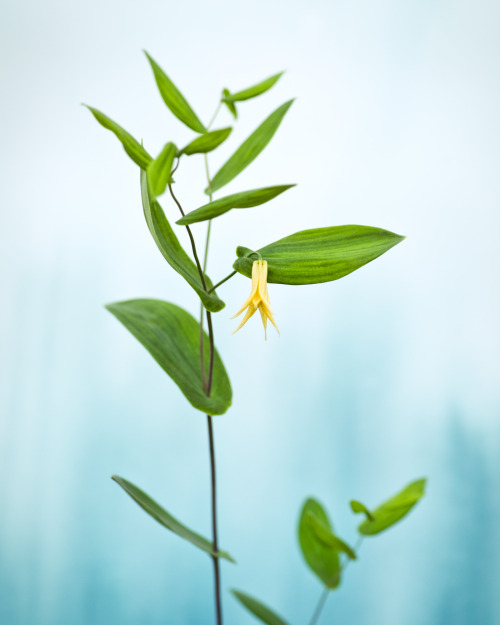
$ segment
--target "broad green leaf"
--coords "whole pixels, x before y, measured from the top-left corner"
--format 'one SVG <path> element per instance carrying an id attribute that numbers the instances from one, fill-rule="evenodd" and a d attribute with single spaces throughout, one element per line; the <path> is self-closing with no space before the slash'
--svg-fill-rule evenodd
<path id="1" fill-rule="evenodd" d="M 83 105 L 89 109 L 99 123 L 105 128 L 114 133 L 121 143 L 126 152 L 134 162 L 142 168 L 146 169 L 152 160 L 152 158 L 139 142 L 135 139 L 124 129 L 100 111 L 87 105 Z"/>
<path id="2" fill-rule="evenodd" d="M 378 257 L 406 238 L 376 227 L 353 225 L 346 225 L 301 231 L 270 244 L 258 250 L 264 260 L 268 261 L 268 282 L 294 285 L 313 284 L 336 280 L 345 276 Z M 247 277 L 251 277 L 253 259 L 246 256 L 237 259 L 233 265 L 234 269 Z"/>
<path id="3" fill-rule="evenodd" d="M 166 105 L 177 118 L 194 131 L 200 133 L 205 133 L 206 129 L 197 116 L 184 97 L 158 64 L 154 60 L 145 50 L 145 53 L 151 65 L 158 88 L 163 99 Z"/>
<path id="4" fill-rule="evenodd" d="M 178 225 L 185 225 L 207 220 L 217 217 L 227 212 L 231 209 L 241 209 L 258 206 L 271 200 L 288 189 L 296 185 L 282 185 L 280 186 L 267 187 L 238 193 L 221 198 L 192 211 L 176 222 Z"/>
<path id="5" fill-rule="evenodd" d="M 273 611 L 269 608 L 254 598 L 245 593 L 233 589 L 231 592 L 240 602 L 248 610 L 257 618 L 268 625 L 287 625 L 286 621 L 285 621 Z"/>
<path id="6" fill-rule="evenodd" d="M 150 189 L 154 197 L 158 197 L 164 193 L 168 184 L 172 182 L 171 174 L 172 170 L 173 162 L 177 152 L 177 148 L 173 143 L 169 142 L 164 147 L 158 157 L 150 163 L 147 169 L 147 176 Z"/>
<path id="7" fill-rule="evenodd" d="M 367 509 L 365 505 L 358 501 L 354 500 L 353 499 L 350 503 L 351 508 L 354 513 L 363 513 L 366 515 L 367 519 L 371 521 L 374 520 L 373 514 Z"/>
<path id="8" fill-rule="evenodd" d="M 367 514 L 367 519 L 358 527 L 358 531 L 363 535 L 374 535 L 388 528 L 396 523 L 406 516 L 419 500 L 424 496 L 426 481 L 424 478 L 411 483 L 399 493 L 382 504 L 371 513 L 372 519 Z M 366 509 L 358 511 L 366 513 Z"/>
<path id="9" fill-rule="evenodd" d="M 229 379 L 219 354 L 215 350 L 212 388 L 210 397 L 206 395 L 202 382 L 200 354 L 200 331 L 199 322 L 187 312 L 174 304 L 154 299 L 137 299 L 107 305 L 106 307 L 131 333 L 149 352 L 157 362 L 176 384 L 191 404 L 200 411 L 212 416 L 224 414 L 232 403 L 232 392 Z M 210 348 L 208 335 L 204 332 L 204 350 L 205 370 L 208 370 Z"/>
<path id="10" fill-rule="evenodd" d="M 313 525 L 311 521 L 311 515 L 320 524 L 333 535 L 333 530 L 325 510 L 317 500 L 310 498 L 304 503 L 299 521 L 298 534 L 299 542 L 303 556 L 310 568 L 319 578 L 327 588 L 333 589 L 339 586 L 341 577 L 339 550 L 318 537 L 317 529 Z"/>
<path id="11" fill-rule="evenodd" d="M 227 139 L 232 131 L 232 127 L 222 129 L 208 132 L 202 136 L 198 137 L 186 146 L 180 151 L 180 154 L 191 155 L 199 153 L 207 153 L 215 149 Z"/>
<path id="12" fill-rule="evenodd" d="M 166 528 L 212 556 L 217 557 L 224 558 L 234 563 L 234 559 L 225 551 L 214 551 L 212 543 L 207 539 L 188 528 L 172 516 L 162 507 L 139 488 L 125 479 L 113 474 L 112 479 L 123 488 L 128 495 L 146 512 L 159 523 Z"/>
<path id="13" fill-rule="evenodd" d="M 141 174 L 141 192 L 144 213 L 148 227 L 159 249 L 166 260 L 190 285 L 197 293 L 206 309 L 212 312 L 217 312 L 223 309 L 225 305 L 223 301 L 219 299 L 215 292 L 209 293 L 203 288 L 198 269 L 179 242 L 158 202 L 152 201 L 149 195 L 146 173 L 142 169 Z M 205 273 L 205 281 L 208 291 L 214 285 Z"/>
<path id="14" fill-rule="evenodd" d="M 253 86 L 233 94 L 230 93 L 224 94 L 223 101 L 233 102 L 238 101 L 242 101 L 250 99 L 260 95 L 272 88 L 283 74 L 285 72 L 281 72 L 276 74 Z"/>
<path id="15" fill-rule="evenodd" d="M 262 151 L 268 144 L 278 128 L 283 118 L 294 101 L 290 100 L 274 111 L 246 140 L 221 168 L 215 175 L 211 183 L 210 187 L 204 191 L 208 194 L 213 193 L 227 184 L 243 171 Z"/>
<path id="16" fill-rule="evenodd" d="M 224 89 L 223 92 L 223 97 L 221 101 L 225 104 L 235 119 L 237 119 L 238 115 L 237 109 L 236 106 L 233 101 L 227 99 L 231 95 L 228 89 Z"/>
<path id="17" fill-rule="evenodd" d="M 307 516 L 307 520 L 310 524 L 318 539 L 326 545 L 338 551 L 346 554 L 351 559 L 356 559 L 356 554 L 352 548 L 341 539 L 330 531 L 330 529 L 320 522 L 314 514 L 308 512 Z"/>

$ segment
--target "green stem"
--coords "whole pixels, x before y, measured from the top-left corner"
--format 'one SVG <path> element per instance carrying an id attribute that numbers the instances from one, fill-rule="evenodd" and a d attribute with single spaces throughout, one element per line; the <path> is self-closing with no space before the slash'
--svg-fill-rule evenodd
<path id="1" fill-rule="evenodd" d="M 236 270 L 234 271 L 224 278 L 211 288 L 209 289 L 208 293 L 211 293 L 216 289 L 235 275 L 236 275 L 237 271 Z"/>

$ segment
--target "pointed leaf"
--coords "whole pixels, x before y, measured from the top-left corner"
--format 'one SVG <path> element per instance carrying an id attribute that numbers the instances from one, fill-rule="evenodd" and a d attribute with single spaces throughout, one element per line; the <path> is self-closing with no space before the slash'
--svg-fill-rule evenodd
<path id="1" fill-rule="evenodd" d="M 227 212 L 231 209 L 240 209 L 258 206 L 269 201 L 295 185 L 283 185 L 279 186 L 267 187 L 238 193 L 221 198 L 192 211 L 176 222 L 178 225 L 185 225 L 207 220 L 217 217 Z"/>
<path id="2" fill-rule="evenodd" d="M 99 123 L 105 128 L 114 133 L 121 143 L 126 152 L 135 163 L 145 170 L 153 159 L 138 141 L 132 137 L 129 133 L 99 110 L 96 109 L 87 105 L 83 105 L 89 109 Z"/>
<path id="3" fill-rule="evenodd" d="M 278 128 L 283 118 L 293 102 L 293 99 L 281 106 L 270 115 L 246 140 L 221 168 L 216 174 L 212 180 L 211 186 L 204 191 L 208 194 L 213 193 L 227 184 L 243 171 L 262 151 L 268 144 Z"/>
<path id="4" fill-rule="evenodd" d="M 217 312 L 223 309 L 225 305 L 223 301 L 219 299 L 215 292 L 209 294 L 204 288 L 200 278 L 199 272 L 195 264 L 187 254 L 181 245 L 171 227 L 159 203 L 150 199 L 146 176 L 146 172 L 141 171 L 141 192 L 144 213 L 148 227 L 159 249 L 166 260 L 190 285 L 197 293 L 206 309 L 212 312 Z M 208 290 L 214 285 L 205 273 L 205 282 Z"/>
<path id="5" fill-rule="evenodd" d="M 220 145 L 228 138 L 232 131 L 231 127 L 208 132 L 192 141 L 180 151 L 180 154 L 191 155 L 199 153 L 207 153 L 215 149 Z"/>
<path id="6" fill-rule="evenodd" d="M 264 260 L 268 261 L 268 282 L 295 285 L 322 283 L 339 279 L 345 276 L 378 257 L 406 238 L 383 229 L 366 226 L 346 225 L 301 231 L 270 244 L 258 250 Z M 240 257 L 233 263 L 233 268 L 247 277 L 251 277 L 253 259 L 248 257 Z"/>
<path id="7" fill-rule="evenodd" d="M 234 559 L 225 551 L 214 551 L 212 543 L 202 536 L 192 531 L 172 516 L 157 503 L 139 488 L 127 480 L 116 475 L 112 475 L 112 479 L 123 488 L 128 495 L 153 518 L 163 526 L 212 556 L 224 558 L 234 563 Z"/>
<path id="8" fill-rule="evenodd" d="M 159 197 L 165 192 L 167 185 L 172 182 L 171 172 L 172 170 L 173 162 L 177 152 L 177 148 L 173 143 L 169 142 L 164 147 L 158 157 L 150 163 L 147 169 L 147 176 L 150 190 L 155 197 Z"/>
<path id="9" fill-rule="evenodd" d="M 426 481 L 424 478 L 411 483 L 399 493 L 382 504 L 372 512 L 372 519 L 368 518 L 358 527 L 358 531 L 363 535 L 375 535 L 392 526 L 406 516 L 419 500 L 424 496 Z"/>
<path id="10" fill-rule="evenodd" d="M 197 116 L 184 97 L 162 69 L 146 51 L 144 51 L 151 65 L 158 88 L 163 99 L 166 105 L 177 118 L 194 131 L 200 133 L 205 133 L 206 129 Z"/>
<path id="11" fill-rule="evenodd" d="M 225 104 L 235 119 L 237 119 L 238 115 L 237 109 L 233 101 L 232 101 L 227 98 L 231 95 L 228 89 L 224 89 L 223 92 L 223 97 L 221 101 Z"/>
<path id="12" fill-rule="evenodd" d="M 228 102 L 242 101 L 250 99 L 260 95 L 272 88 L 283 74 L 285 72 L 281 72 L 276 74 L 253 86 L 233 94 L 230 93 L 224 94 L 223 101 Z"/>
<path id="13" fill-rule="evenodd" d="M 350 546 L 328 529 L 324 524 L 319 521 L 315 515 L 309 512 L 307 515 L 307 520 L 310 524 L 318 539 L 326 545 L 334 549 L 339 552 L 345 553 L 350 559 L 356 559 L 356 554 Z"/>
<path id="14" fill-rule="evenodd" d="M 191 404 L 200 411 L 212 416 L 224 414 L 232 403 L 232 392 L 229 379 L 219 354 L 215 350 L 212 388 L 210 397 L 206 395 L 202 380 L 200 358 L 200 330 L 198 321 L 182 308 L 170 303 L 153 299 L 137 299 L 107 305 L 106 307 L 150 353 L 157 362 L 176 384 Z M 205 370 L 208 371 L 210 349 L 209 338 L 204 331 L 204 350 Z"/>
<path id="15" fill-rule="evenodd" d="M 373 521 L 374 517 L 372 513 L 367 509 L 365 505 L 358 501 L 354 500 L 353 499 L 350 503 L 351 508 L 354 513 L 364 513 L 366 516 L 368 520 Z"/>
<path id="16" fill-rule="evenodd" d="M 331 525 L 326 512 L 319 502 L 309 497 L 304 504 L 302 510 L 299 522 L 298 532 L 299 542 L 304 558 L 311 569 L 319 578 L 327 588 L 333 589 L 339 586 L 341 577 L 339 550 L 318 537 L 317 531 L 311 522 L 310 517 L 312 516 L 325 528 L 333 535 L 333 529 Z"/>
<path id="17" fill-rule="evenodd" d="M 286 621 L 285 621 L 273 611 L 269 608 L 254 598 L 242 592 L 233 589 L 231 592 L 240 602 L 248 610 L 257 618 L 268 625 L 287 625 Z"/>

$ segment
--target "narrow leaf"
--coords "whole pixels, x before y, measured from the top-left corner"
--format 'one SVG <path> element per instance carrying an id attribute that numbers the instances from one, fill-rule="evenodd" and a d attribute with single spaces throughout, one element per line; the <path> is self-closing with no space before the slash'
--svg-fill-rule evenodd
<path id="1" fill-rule="evenodd" d="M 128 495 L 146 512 L 159 523 L 166 528 L 212 556 L 224 558 L 234 563 L 234 559 L 225 551 L 214 551 L 212 543 L 202 536 L 188 528 L 172 516 L 162 507 L 139 488 L 127 480 L 116 475 L 112 475 L 112 479 L 123 488 Z"/>
<path id="2" fill-rule="evenodd" d="M 374 517 L 372 513 L 367 509 L 365 505 L 358 501 L 354 500 L 353 499 L 350 503 L 351 508 L 354 513 L 364 513 L 366 516 L 368 520 L 373 521 Z"/>
<path id="3" fill-rule="evenodd" d="M 354 225 L 346 225 L 301 231 L 270 244 L 258 250 L 264 260 L 268 261 L 268 282 L 295 285 L 322 283 L 339 279 L 345 276 L 380 256 L 405 238 L 389 231 L 374 227 Z M 247 277 L 251 277 L 253 258 L 241 257 L 233 263 L 233 268 Z"/>
<path id="4" fill-rule="evenodd" d="M 89 109 L 99 123 L 105 128 L 114 133 L 121 143 L 126 152 L 133 161 L 142 168 L 146 169 L 152 160 L 152 158 L 139 142 L 135 139 L 124 129 L 100 111 L 87 105 L 83 105 Z"/>
<path id="5" fill-rule="evenodd" d="M 223 100 L 229 102 L 242 101 L 250 99 L 260 95 L 264 93 L 273 87 L 283 74 L 285 72 L 281 72 L 276 74 L 253 86 L 233 94 L 229 93 L 225 94 Z"/>
<path id="6" fill-rule="evenodd" d="M 318 537 L 318 534 L 310 519 L 312 515 L 317 521 L 320 524 L 333 535 L 333 529 L 329 520 L 326 512 L 319 502 L 314 499 L 310 498 L 304 503 L 299 521 L 298 532 L 299 542 L 304 559 L 313 572 L 318 576 L 325 586 L 331 589 L 338 587 L 340 583 L 341 577 L 339 550 Z"/>
<path id="7" fill-rule="evenodd" d="M 145 50 L 145 53 L 151 65 L 158 88 L 163 99 L 166 105 L 177 118 L 194 131 L 200 133 L 205 133 L 206 129 L 181 93 L 161 68 Z"/>
<path id="8" fill-rule="evenodd" d="M 248 610 L 257 618 L 268 625 L 287 625 L 286 621 L 285 621 L 273 611 L 259 601 L 245 593 L 232 589 L 231 592 L 240 602 L 244 607 Z"/>
<path id="9" fill-rule="evenodd" d="M 411 483 L 399 493 L 382 504 L 372 512 L 372 518 L 368 518 L 358 527 L 358 531 L 363 535 L 375 535 L 390 527 L 405 517 L 416 504 L 425 494 L 426 479 L 421 479 Z"/>
<path id="10" fill-rule="evenodd" d="M 253 207 L 266 203 L 295 185 L 283 185 L 263 188 L 238 193 L 221 198 L 192 211 L 176 222 L 178 225 L 185 225 L 207 220 L 221 215 L 232 209 L 241 209 Z"/>
<path id="11" fill-rule="evenodd" d="M 330 531 L 330 529 L 320 522 L 314 514 L 308 512 L 307 520 L 310 524 L 318 539 L 326 545 L 338 551 L 346 554 L 351 559 L 356 559 L 356 554 L 350 546 L 337 536 Z"/>
<path id="12" fill-rule="evenodd" d="M 233 101 L 232 101 L 227 98 L 231 95 L 228 89 L 224 89 L 223 92 L 223 97 L 221 101 L 226 105 L 228 109 L 235 119 L 237 119 L 238 115 L 237 109 L 236 106 Z"/>
<path id="13" fill-rule="evenodd" d="M 164 147 L 158 157 L 149 164 L 147 171 L 147 176 L 150 189 L 154 197 L 158 197 L 164 193 L 168 184 L 172 182 L 171 172 L 172 170 L 173 162 L 177 152 L 177 148 L 173 143 L 169 142 Z"/>
<path id="14" fill-rule="evenodd" d="M 291 100 L 281 106 L 270 115 L 246 140 L 221 168 L 215 175 L 213 179 L 210 187 L 204 191 L 208 194 L 213 193 L 227 184 L 243 171 L 262 151 L 268 144 L 278 128 L 283 118 L 294 101 Z"/>
<path id="15" fill-rule="evenodd" d="M 215 292 L 209 294 L 204 288 L 197 267 L 181 245 L 171 227 L 159 203 L 150 199 L 146 176 L 146 172 L 141 171 L 141 192 L 144 213 L 148 227 L 160 251 L 171 267 L 183 277 L 197 293 L 206 309 L 212 312 L 217 312 L 223 309 L 225 305 L 223 301 L 219 299 Z M 205 273 L 205 281 L 208 291 L 214 285 Z"/>
<path id="16" fill-rule="evenodd" d="M 207 153 L 215 149 L 220 145 L 228 138 L 232 131 L 231 127 L 208 132 L 192 141 L 180 151 L 180 154 L 191 155 L 199 153 Z"/>
<path id="17" fill-rule="evenodd" d="M 232 403 L 232 392 L 229 379 L 219 354 L 215 350 L 212 388 L 210 396 L 206 395 L 201 376 L 200 337 L 199 322 L 186 311 L 171 303 L 153 299 L 137 299 L 110 304 L 106 307 L 148 351 L 162 368 L 177 385 L 188 400 L 197 409 L 212 416 L 224 414 Z M 208 335 L 204 332 L 204 358 L 206 371 L 208 371 L 210 348 Z"/>

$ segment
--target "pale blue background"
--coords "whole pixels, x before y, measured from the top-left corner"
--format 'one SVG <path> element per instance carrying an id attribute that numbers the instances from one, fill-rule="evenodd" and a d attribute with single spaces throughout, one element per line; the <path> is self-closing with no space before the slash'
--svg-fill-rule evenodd
<path id="1" fill-rule="evenodd" d="M 294 181 L 300 185 L 266 206 L 230 214 L 215 223 L 209 270 L 215 280 L 228 273 L 236 243 L 256 247 L 306 227 L 352 223 L 382 226 L 409 238 L 378 261 L 339 282 L 309 287 L 270 287 L 281 335 L 264 342 L 257 319 L 232 338 L 230 317 L 248 294 L 249 282 L 239 276 L 219 290 L 228 307 L 215 320 L 217 343 L 234 382 L 234 407 L 216 422 L 222 546 L 236 555 L 238 566 L 222 564 L 226 623 L 246 625 L 255 621 L 226 592 L 232 586 L 256 595 L 296 625 L 307 623 L 321 588 L 302 562 L 294 539 L 298 509 L 307 494 L 318 496 L 329 509 L 340 534 L 354 542 L 356 520 L 347 506 L 353 496 L 373 505 L 415 477 L 429 476 L 428 497 L 403 524 L 363 545 L 360 562 L 349 567 L 341 592 L 330 598 L 321 622 L 381 625 L 491 625 L 500 623 L 499 366 L 500 354 L 499 299 L 499 4 L 486 1 L 406 1 L 168 2 L 27 0 L 3 3 L 0 26 L 2 111 L 1 155 L 0 460 L 0 622 L 5 625 L 204 624 L 213 622 L 211 563 L 207 557 L 151 521 L 108 477 L 116 472 L 141 485 L 183 521 L 206 534 L 210 533 L 208 457 L 204 417 L 189 407 L 176 387 L 103 307 L 105 302 L 144 296 L 165 298 L 198 312 L 194 293 L 164 262 L 148 234 L 141 213 L 137 171 L 111 134 L 101 129 L 79 102 L 100 107 L 157 153 L 167 139 L 184 145 L 193 136 L 163 106 L 140 48 L 147 48 L 170 73 L 205 122 L 210 118 L 222 86 L 240 89 L 284 68 L 288 72 L 272 93 L 240 106 L 241 118 L 231 139 L 210 162 L 213 171 L 269 112 L 293 95 L 297 100 L 265 154 L 227 188 L 227 192 Z M 203 160 L 194 157 L 178 174 L 177 194 L 189 210 L 203 203 Z M 231 123 L 228 112 L 222 112 L 219 125 Z"/>

